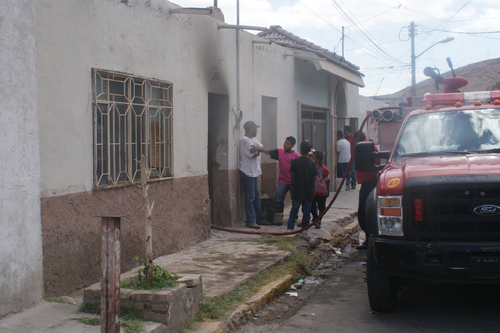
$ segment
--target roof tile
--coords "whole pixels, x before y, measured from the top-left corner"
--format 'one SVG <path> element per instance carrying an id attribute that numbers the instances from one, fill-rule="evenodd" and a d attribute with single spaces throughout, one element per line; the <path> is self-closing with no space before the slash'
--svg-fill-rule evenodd
<path id="1" fill-rule="evenodd" d="M 265 31 L 259 33 L 258 36 L 264 38 L 264 39 L 273 41 L 278 44 L 284 46 L 313 52 L 331 62 L 351 70 L 360 75 L 362 75 L 359 71 L 360 67 L 353 64 L 347 61 L 337 54 L 311 42 L 283 29 L 280 25 L 273 25 Z"/>

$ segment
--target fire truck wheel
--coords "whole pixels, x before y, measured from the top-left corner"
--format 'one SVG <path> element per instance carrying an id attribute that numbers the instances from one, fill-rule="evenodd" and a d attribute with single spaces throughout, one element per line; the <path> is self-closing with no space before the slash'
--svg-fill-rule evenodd
<path id="1" fill-rule="evenodd" d="M 378 312 L 389 312 L 395 309 L 397 297 L 397 287 L 395 277 L 390 276 L 385 269 L 376 264 L 373 252 L 373 243 L 372 236 L 370 236 L 367 251 L 367 282 L 369 301 L 371 309 Z"/>

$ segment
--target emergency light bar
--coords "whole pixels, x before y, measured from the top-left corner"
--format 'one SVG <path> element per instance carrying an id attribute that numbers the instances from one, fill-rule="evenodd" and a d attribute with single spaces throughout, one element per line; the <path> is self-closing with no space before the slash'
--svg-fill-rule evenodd
<path id="1" fill-rule="evenodd" d="M 470 92 L 460 93 L 452 93 L 432 94 L 428 94 L 424 96 L 423 103 L 429 103 L 434 106 L 435 105 L 453 105 L 458 102 L 463 103 L 468 103 L 473 104 L 476 100 L 484 103 L 492 103 L 496 100 L 500 100 L 500 89 L 495 91 Z"/>

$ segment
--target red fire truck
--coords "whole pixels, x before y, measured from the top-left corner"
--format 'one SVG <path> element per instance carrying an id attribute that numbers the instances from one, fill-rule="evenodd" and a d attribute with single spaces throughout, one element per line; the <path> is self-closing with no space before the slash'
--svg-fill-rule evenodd
<path id="1" fill-rule="evenodd" d="M 356 171 L 377 173 L 378 179 L 376 187 L 369 195 L 366 202 L 366 230 L 369 235 L 367 254 L 367 281 L 370 306 L 375 311 L 392 311 L 396 305 L 396 295 L 400 285 L 409 279 L 416 279 L 444 282 L 500 283 L 500 91 L 461 93 L 456 90 L 468 82 L 462 78 L 444 78 L 429 68 L 423 72 L 445 86 L 445 93 L 429 94 L 424 96 L 425 108 L 410 112 L 402 122 L 391 151 L 375 152 L 374 142 L 361 142 L 356 145 Z M 387 163 L 376 165 L 380 160 Z"/>

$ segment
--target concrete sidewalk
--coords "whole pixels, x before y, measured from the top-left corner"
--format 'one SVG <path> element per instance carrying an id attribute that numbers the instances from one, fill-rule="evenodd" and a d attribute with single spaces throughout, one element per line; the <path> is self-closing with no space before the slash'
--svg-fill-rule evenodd
<path id="1" fill-rule="evenodd" d="M 260 239 L 260 235 L 232 233 L 217 230 L 213 230 L 211 239 L 175 253 L 154 259 L 154 263 L 180 275 L 187 274 L 202 274 L 203 296 L 221 296 L 227 294 L 263 270 L 280 262 L 288 256 L 290 252 L 277 250 L 275 246 L 250 241 Z M 45 301 L 36 306 L 0 319 L 0 333 L 71 332 L 100 332 L 99 326 L 90 326 L 77 322 L 78 318 L 91 315 L 77 312 L 78 305 L 62 303 L 50 303 Z M 329 241 L 336 237 L 349 237 L 357 231 L 357 221 L 354 217 L 357 210 L 358 198 L 358 190 L 340 192 L 335 203 L 323 218 L 321 229 L 310 228 L 307 232 L 311 242 Z M 234 325 L 244 317 L 271 301 L 274 296 L 285 291 L 292 284 L 291 277 L 284 277 L 262 289 L 255 297 L 235 311 L 229 320 L 230 326 Z M 220 332 L 227 331 L 227 323 L 212 322 L 201 325 L 197 332 Z M 290 207 L 286 207 L 283 226 L 262 226 L 260 232 L 285 232 Z M 146 322 L 146 332 L 166 332 L 165 326 L 157 323 Z M 82 302 L 82 292 L 71 295 L 78 304 Z M 246 228 L 241 222 L 240 230 L 256 231 Z M 333 198 L 333 192 L 329 199 Z M 245 242 L 234 240 L 246 240 Z"/>

